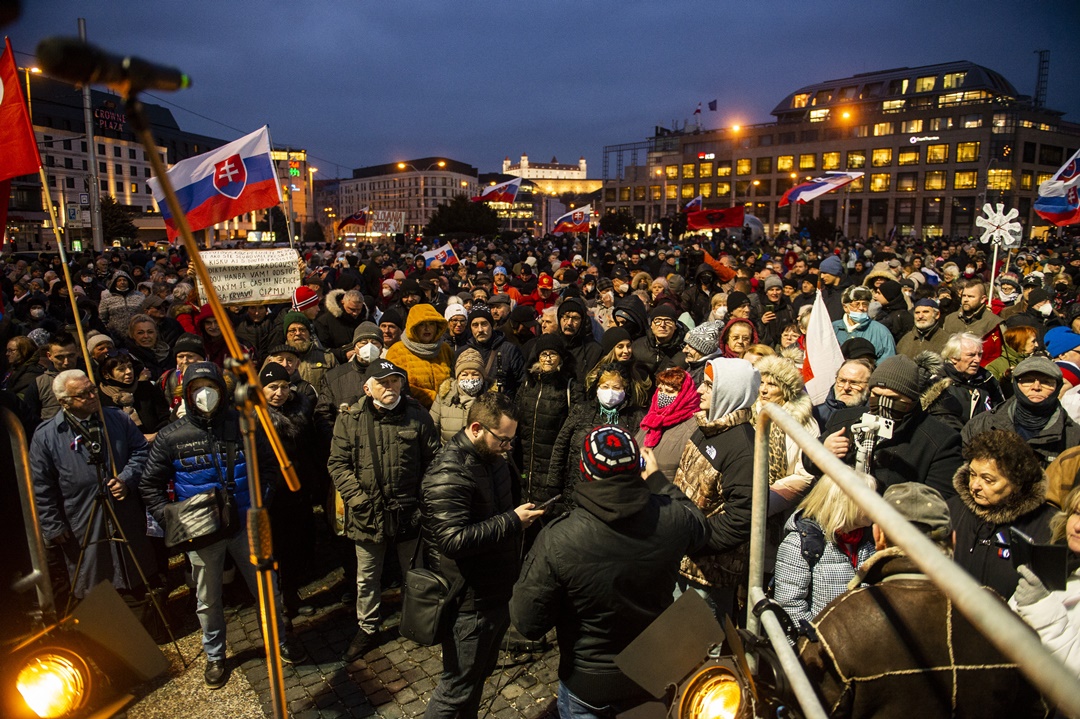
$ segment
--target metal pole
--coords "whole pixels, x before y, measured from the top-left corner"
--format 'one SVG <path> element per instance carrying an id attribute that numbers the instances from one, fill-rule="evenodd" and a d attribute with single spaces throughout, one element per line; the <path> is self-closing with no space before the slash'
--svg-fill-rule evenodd
<path id="1" fill-rule="evenodd" d="M 99 253 L 104 252 L 104 242 L 101 210 L 100 187 L 91 103 L 91 89 L 88 83 L 82 90 L 84 119 L 87 142 L 89 166 L 92 185 L 89 189 L 91 204 L 91 217 L 93 244 L 94 250 Z M 84 18 L 78 18 L 79 37 L 82 41 L 86 42 L 86 24 Z M 153 149 L 148 147 L 148 152 Z"/>
<path id="2" fill-rule="evenodd" d="M 766 528 L 769 493 L 768 470 L 769 446 L 769 436 L 772 423 L 769 417 L 764 411 L 757 415 L 755 439 L 750 546 L 749 587 L 762 587 L 764 583 L 765 532 Z M 759 620 L 752 612 L 748 612 L 746 629 L 753 634 L 757 634 L 759 629 Z"/>
<path id="3" fill-rule="evenodd" d="M 806 719 L 826 719 L 827 715 L 815 690 L 779 622 L 771 608 L 761 613 L 761 623 Z M 766 598 L 763 590 L 758 586 L 751 584 L 748 594 L 749 606 L 753 607 Z M 754 612 L 748 612 L 748 617 L 753 616 Z M 750 660 L 752 656 L 748 654 L 746 659 Z"/>
<path id="4" fill-rule="evenodd" d="M 813 437 L 793 418 L 775 404 L 766 404 L 762 409 L 802 450 L 826 474 L 830 476 L 873 522 L 881 527 L 892 543 L 899 547 L 940 590 L 946 594 L 966 618 L 1005 656 L 1012 660 L 1034 686 L 1068 716 L 1080 719 L 1080 677 L 1069 670 L 1044 647 L 1036 634 L 993 593 L 983 588 L 930 540 L 890 506 L 853 471 Z M 760 556 L 754 556 L 750 562 L 763 560 Z"/>

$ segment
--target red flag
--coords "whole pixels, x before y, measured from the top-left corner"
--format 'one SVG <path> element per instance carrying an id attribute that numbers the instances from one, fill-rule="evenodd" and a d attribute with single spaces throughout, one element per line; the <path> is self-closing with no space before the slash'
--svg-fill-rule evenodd
<path id="1" fill-rule="evenodd" d="M 41 165 L 35 137 L 20 83 L 18 73 L 9 39 L 5 38 L 5 49 L 0 58 L 0 124 L 0 181 L 19 176 L 36 173 Z M 3 201 L 7 203 L 6 193 Z"/>
<path id="2" fill-rule="evenodd" d="M 742 205 L 730 208 L 705 210 L 687 213 L 687 223 L 688 229 L 693 230 L 742 227 L 745 219 L 744 209 Z"/>

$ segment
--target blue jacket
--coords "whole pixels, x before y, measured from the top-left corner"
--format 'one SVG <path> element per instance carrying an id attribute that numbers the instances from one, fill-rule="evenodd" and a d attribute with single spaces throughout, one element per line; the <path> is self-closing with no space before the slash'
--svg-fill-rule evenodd
<path id="1" fill-rule="evenodd" d="M 876 362 L 880 364 L 882 360 L 895 355 L 895 343 L 891 332 L 879 322 L 869 319 L 857 326 L 854 331 L 848 331 L 844 317 L 831 323 L 838 340 L 841 345 L 849 339 L 856 337 L 864 338 L 874 345 L 876 352 Z"/>

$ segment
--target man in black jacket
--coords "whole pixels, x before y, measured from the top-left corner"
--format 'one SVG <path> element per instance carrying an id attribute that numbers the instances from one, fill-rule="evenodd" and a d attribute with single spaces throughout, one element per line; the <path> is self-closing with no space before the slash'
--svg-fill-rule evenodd
<path id="1" fill-rule="evenodd" d="M 443 575 L 458 590 L 457 599 L 448 611 L 442 631 L 443 670 L 440 682 L 433 692 L 424 715 L 425 719 L 476 718 L 485 679 L 496 667 L 500 643 L 509 624 L 509 602 L 518 571 L 523 531 L 544 513 L 529 503 L 516 506 L 517 482 L 504 457 L 516 433 L 518 421 L 512 399 L 500 393 L 484 393 L 472 402 L 465 427 L 449 441 L 423 478 L 421 486 L 422 529 L 426 566 Z"/>
<path id="2" fill-rule="evenodd" d="M 633 358 L 647 369 L 650 376 L 670 367 L 685 365 L 685 359 L 681 352 L 687 330 L 678 320 L 678 315 L 675 309 L 666 304 L 655 307 L 649 314 L 649 325 L 644 336 L 637 339 L 632 343 Z"/>
<path id="3" fill-rule="evenodd" d="M 601 351 L 600 345 L 595 339 L 589 313 L 584 303 L 579 298 L 570 298 L 563 301 L 558 307 L 556 312 L 560 330 L 573 366 L 575 377 L 581 384 L 585 384 L 585 377 L 600 359 Z M 677 349 L 682 349 L 680 344 Z"/>
<path id="4" fill-rule="evenodd" d="M 509 605 L 514 624 L 527 638 L 541 639 L 553 625 L 557 628 L 560 653 L 558 704 L 560 717 L 614 716 L 649 698 L 614 665 L 614 658 L 671 604 L 681 558 L 702 549 L 708 538 L 709 526 L 698 508 L 659 471 L 651 449 L 640 450 L 632 436 L 620 427 L 606 425 L 590 431 L 580 451 L 583 482 L 578 482 L 575 497 L 580 506 L 544 528 L 528 556 Z"/>

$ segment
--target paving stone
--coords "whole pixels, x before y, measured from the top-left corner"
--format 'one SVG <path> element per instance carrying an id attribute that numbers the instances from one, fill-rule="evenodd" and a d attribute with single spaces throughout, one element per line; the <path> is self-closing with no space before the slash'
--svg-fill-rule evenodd
<path id="1" fill-rule="evenodd" d="M 415 690 L 412 687 L 406 686 L 395 692 L 393 698 L 396 703 L 401 704 L 407 704 L 419 698 Z"/>
<path id="2" fill-rule="evenodd" d="M 294 687 L 288 688 L 285 695 L 287 701 L 291 701 L 308 697 L 308 692 L 303 686 L 295 686 Z"/>
<path id="3" fill-rule="evenodd" d="M 416 700 L 401 707 L 406 716 L 412 717 L 421 715 L 426 711 L 427 702 L 422 700 Z"/>
<path id="4" fill-rule="evenodd" d="M 404 713 L 401 707 L 393 703 L 389 703 L 376 709 L 377 714 L 384 719 L 401 719 L 404 717 Z"/>
<path id="5" fill-rule="evenodd" d="M 371 679 L 360 683 L 360 688 L 369 698 L 374 694 L 382 690 L 384 685 L 376 679 Z"/>
<path id="6" fill-rule="evenodd" d="M 378 707 L 391 701 L 390 694 L 384 690 L 380 690 L 368 696 L 368 700 L 373 706 Z"/>

